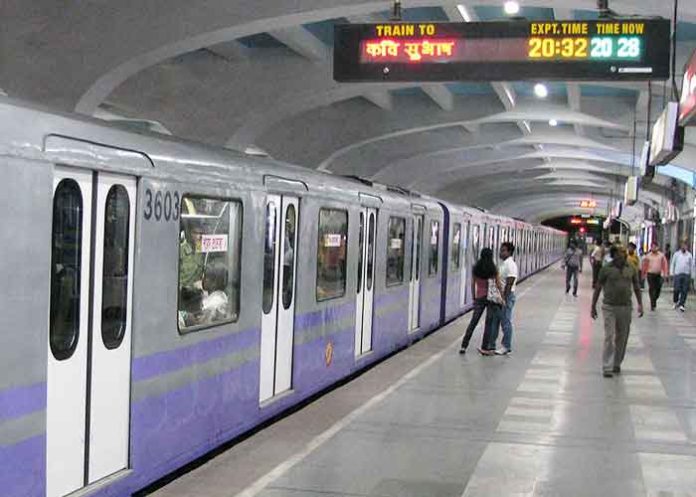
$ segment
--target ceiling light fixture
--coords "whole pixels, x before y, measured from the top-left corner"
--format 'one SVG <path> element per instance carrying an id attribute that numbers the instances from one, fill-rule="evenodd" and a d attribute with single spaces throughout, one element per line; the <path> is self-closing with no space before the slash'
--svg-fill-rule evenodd
<path id="1" fill-rule="evenodd" d="M 548 95 L 548 89 L 545 85 L 541 83 L 537 83 L 534 87 L 534 91 L 535 95 L 539 98 L 546 98 Z"/>
<path id="2" fill-rule="evenodd" d="M 558 121 L 555 119 L 550 119 L 549 121 L 549 125 L 553 127 L 557 126 L 558 125 Z"/>
<path id="3" fill-rule="evenodd" d="M 461 4 L 458 4 L 457 7 L 458 10 L 463 19 L 467 22 L 471 22 L 471 17 L 467 10 L 465 6 Z"/>
<path id="4" fill-rule="evenodd" d="M 504 2 L 504 12 L 509 15 L 515 15 L 519 13 L 520 9 L 519 3 L 515 1 L 511 0 Z"/>

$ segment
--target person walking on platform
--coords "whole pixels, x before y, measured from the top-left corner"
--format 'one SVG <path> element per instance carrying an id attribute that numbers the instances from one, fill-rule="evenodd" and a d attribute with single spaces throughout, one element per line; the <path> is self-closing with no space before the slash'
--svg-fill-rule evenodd
<path id="1" fill-rule="evenodd" d="M 498 319 L 494 314 L 491 328 L 486 330 L 488 336 L 484 336 L 484 341 L 483 350 L 489 352 L 494 350 L 496 355 L 509 355 L 512 351 L 512 344 L 513 326 L 512 321 L 513 311 L 516 300 L 516 284 L 518 277 L 518 267 L 513 258 L 515 247 L 511 242 L 506 242 L 501 245 L 500 254 L 501 261 L 499 268 L 499 272 L 504 286 L 503 297 L 504 306 Z M 501 326 L 503 333 L 502 344 L 501 348 L 496 350 L 496 343 L 499 330 Z"/>
<path id="2" fill-rule="evenodd" d="M 598 284 L 594 291 L 591 308 L 591 319 L 596 319 L 598 315 L 596 306 L 601 292 L 604 291 L 602 310 L 604 319 L 604 327 L 605 335 L 603 351 L 603 377 L 611 377 L 621 371 L 621 365 L 625 355 L 632 317 L 631 291 L 635 294 L 638 305 L 638 316 L 642 318 L 643 312 L 642 300 L 638 274 L 626 260 L 627 254 L 625 248 L 613 246 L 611 250 L 612 262 L 601 269 L 598 280 Z"/>
<path id="3" fill-rule="evenodd" d="M 692 254 L 688 250 L 686 240 L 682 240 L 680 250 L 674 253 L 671 260 L 671 273 L 674 279 L 673 284 L 674 285 L 673 300 L 675 309 L 678 307 L 681 312 L 685 312 L 685 306 L 690 284 L 690 280 L 694 270 L 694 263 Z"/>
<path id="4" fill-rule="evenodd" d="M 493 283 L 498 287 L 498 291 L 501 296 L 503 291 L 498 272 L 498 270 L 493 259 L 493 251 L 489 248 L 484 248 L 481 252 L 479 260 L 475 264 L 473 269 L 472 290 L 474 297 L 474 307 L 472 316 L 461 343 L 460 354 L 465 354 L 475 330 L 485 310 L 486 311 L 485 330 L 492 324 L 493 315 L 499 312 L 500 305 L 490 301 L 488 298 L 489 290 L 489 285 Z"/>
<path id="5" fill-rule="evenodd" d="M 604 257 L 602 243 L 598 242 L 591 253 L 590 258 L 590 262 L 592 270 L 592 287 L 595 288 L 597 284 L 597 280 L 600 270 L 602 266 Z"/>
<path id="6" fill-rule="evenodd" d="M 666 257 L 659 249 L 658 243 L 653 243 L 651 247 L 651 251 L 643 257 L 642 266 L 642 271 L 643 279 L 647 279 L 651 309 L 651 311 L 655 311 L 657 302 L 660 296 L 663 281 L 668 275 L 668 265 Z"/>
<path id="7" fill-rule="evenodd" d="M 614 245 L 608 240 L 603 241 L 603 257 L 602 266 L 608 265 L 612 262 L 611 249 Z"/>
<path id="8" fill-rule="evenodd" d="M 578 274 L 580 270 L 581 260 L 582 255 L 580 249 L 577 248 L 577 244 L 572 240 L 565 254 L 562 266 L 566 269 L 566 294 L 568 294 L 571 288 L 571 280 L 573 280 L 573 296 L 577 297 L 578 281 Z"/>
<path id="9" fill-rule="evenodd" d="M 638 273 L 640 278 L 640 259 L 637 253 L 637 246 L 633 242 L 629 242 L 627 247 L 628 247 L 627 261 L 634 269 Z"/>

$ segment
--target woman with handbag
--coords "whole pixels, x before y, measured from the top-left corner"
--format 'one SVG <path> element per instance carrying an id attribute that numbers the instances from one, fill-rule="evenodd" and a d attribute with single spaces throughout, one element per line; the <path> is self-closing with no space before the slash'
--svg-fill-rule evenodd
<path id="1" fill-rule="evenodd" d="M 479 259 L 473 267 L 472 292 L 474 296 L 474 305 L 473 314 L 463 338 L 460 350 L 460 354 L 465 354 L 474 331 L 480 320 L 484 311 L 488 310 L 486 318 L 486 337 L 491 322 L 492 312 L 496 312 L 496 309 L 489 309 L 492 305 L 502 309 L 502 285 L 498 276 L 498 271 L 493 258 L 493 251 L 489 248 L 484 248 L 481 252 Z M 496 300 L 496 293 L 499 299 L 499 303 L 492 303 L 491 299 Z"/>

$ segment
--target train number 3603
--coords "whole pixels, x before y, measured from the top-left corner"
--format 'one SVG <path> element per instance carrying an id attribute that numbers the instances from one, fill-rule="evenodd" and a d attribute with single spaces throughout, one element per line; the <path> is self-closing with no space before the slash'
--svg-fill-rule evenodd
<path id="1" fill-rule="evenodd" d="M 181 199 L 179 192 L 175 192 L 145 189 L 145 196 L 143 216 L 147 220 L 162 221 L 179 220 Z"/>

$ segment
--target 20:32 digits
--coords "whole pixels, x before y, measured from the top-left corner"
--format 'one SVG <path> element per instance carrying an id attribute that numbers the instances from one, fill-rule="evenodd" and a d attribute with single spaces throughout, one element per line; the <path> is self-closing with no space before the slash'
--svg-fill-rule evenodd
<path id="1" fill-rule="evenodd" d="M 145 192 L 144 206 L 143 215 L 146 220 L 161 221 L 174 221 L 179 220 L 181 199 L 179 192 L 175 191 L 171 192 L 167 190 L 152 190 L 148 188 Z"/>

